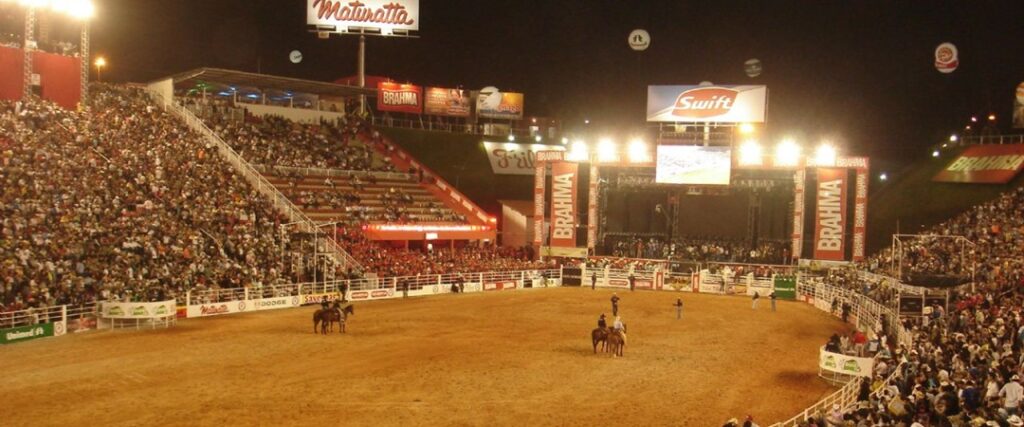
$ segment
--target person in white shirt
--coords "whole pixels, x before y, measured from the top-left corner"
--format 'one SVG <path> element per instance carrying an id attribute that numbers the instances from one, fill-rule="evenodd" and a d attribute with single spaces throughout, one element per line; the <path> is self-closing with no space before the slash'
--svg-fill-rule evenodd
<path id="1" fill-rule="evenodd" d="M 1003 399 L 1003 407 L 1009 415 L 1016 415 L 1018 412 L 1018 408 L 1021 401 L 1024 396 L 1024 387 L 1019 384 L 1019 375 L 1013 375 L 1010 381 L 1001 388 L 998 395 Z"/>

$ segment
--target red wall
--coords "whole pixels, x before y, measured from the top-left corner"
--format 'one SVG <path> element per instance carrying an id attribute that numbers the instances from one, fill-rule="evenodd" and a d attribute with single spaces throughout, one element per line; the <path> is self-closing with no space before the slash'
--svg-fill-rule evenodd
<path id="1" fill-rule="evenodd" d="M 6 47 L 0 47 L 0 99 L 7 100 L 17 100 L 22 98 L 23 68 L 24 53 L 23 50 Z"/>
<path id="2" fill-rule="evenodd" d="M 79 58 L 65 56 L 35 51 L 33 55 L 33 71 L 40 75 L 41 93 L 43 99 L 50 100 L 67 109 L 75 109 L 81 98 L 80 65 Z M 24 50 L 5 47 L 0 47 L 0 99 L 13 100 L 21 99 L 22 94 Z"/>

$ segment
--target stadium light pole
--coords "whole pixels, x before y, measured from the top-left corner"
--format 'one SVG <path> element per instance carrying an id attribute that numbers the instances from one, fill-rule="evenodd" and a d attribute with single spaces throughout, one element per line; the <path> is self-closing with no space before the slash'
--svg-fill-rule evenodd
<path id="1" fill-rule="evenodd" d="M 29 3 L 26 8 L 25 17 L 25 22 L 23 50 L 24 57 L 23 62 L 23 99 L 28 100 L 32 94 L 32 86 L 33 64 L 32 50 L 35 44 L 34 37 L 34 30 L 36 17 L 35 14 L 35 5 Z"/>
<path id="2" fill-rule="evenodd" d="M 107 63 L 106 62 L 105 58 L 101 57 L 98 57 L 95 61 L 94 63 L 96 67 L 97 71 L 97 82 L 102 82 L 102 74 L 101 74 L 103 67 L 105 67 Z"/>

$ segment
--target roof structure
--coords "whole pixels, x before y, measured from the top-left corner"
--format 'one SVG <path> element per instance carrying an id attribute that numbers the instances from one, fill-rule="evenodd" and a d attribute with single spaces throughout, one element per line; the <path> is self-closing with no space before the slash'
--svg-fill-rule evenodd
<path id="1" fill-rule="evenodd" d="M 375 96 L 377 90 L 370 88 L 362 88 L 332 83 L 278 76 L 215 68 L 208 68 L 204 67 L 187 71 L 170 76 L 176 86 L 202 82 L 215 83 L 254 88 L 262 90 L 276 90 L 288 92 L 298 92 L 321 95 L 344 97 L 349 97 L 362 95 Z"/>

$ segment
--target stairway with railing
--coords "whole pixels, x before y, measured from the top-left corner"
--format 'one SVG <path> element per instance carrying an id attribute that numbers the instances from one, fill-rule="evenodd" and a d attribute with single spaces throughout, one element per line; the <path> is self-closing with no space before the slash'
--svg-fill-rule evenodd
<path id="1" fill-rule="evenodd" d="M 289 222 L 293 223 L 303 232 L 313 234 L 319 233 L 318 226 L 273 185 L 252 165 L 243 158 L 195 115 L 176 100 L 165 101 L 162 95 L 154 92 L 150 92 L 156 103 L 177 116 L 194 131 L 203 136 L 233 168 L 239 174 L 258 192 L 268 198 L 275 209 L 288 217 Z M 335 240 L 324 234 L 323 243 L 324 253 L 332 258 L 338 266 L 358 271 L 363 270 L 359 262 L 354 258 Z"/>

